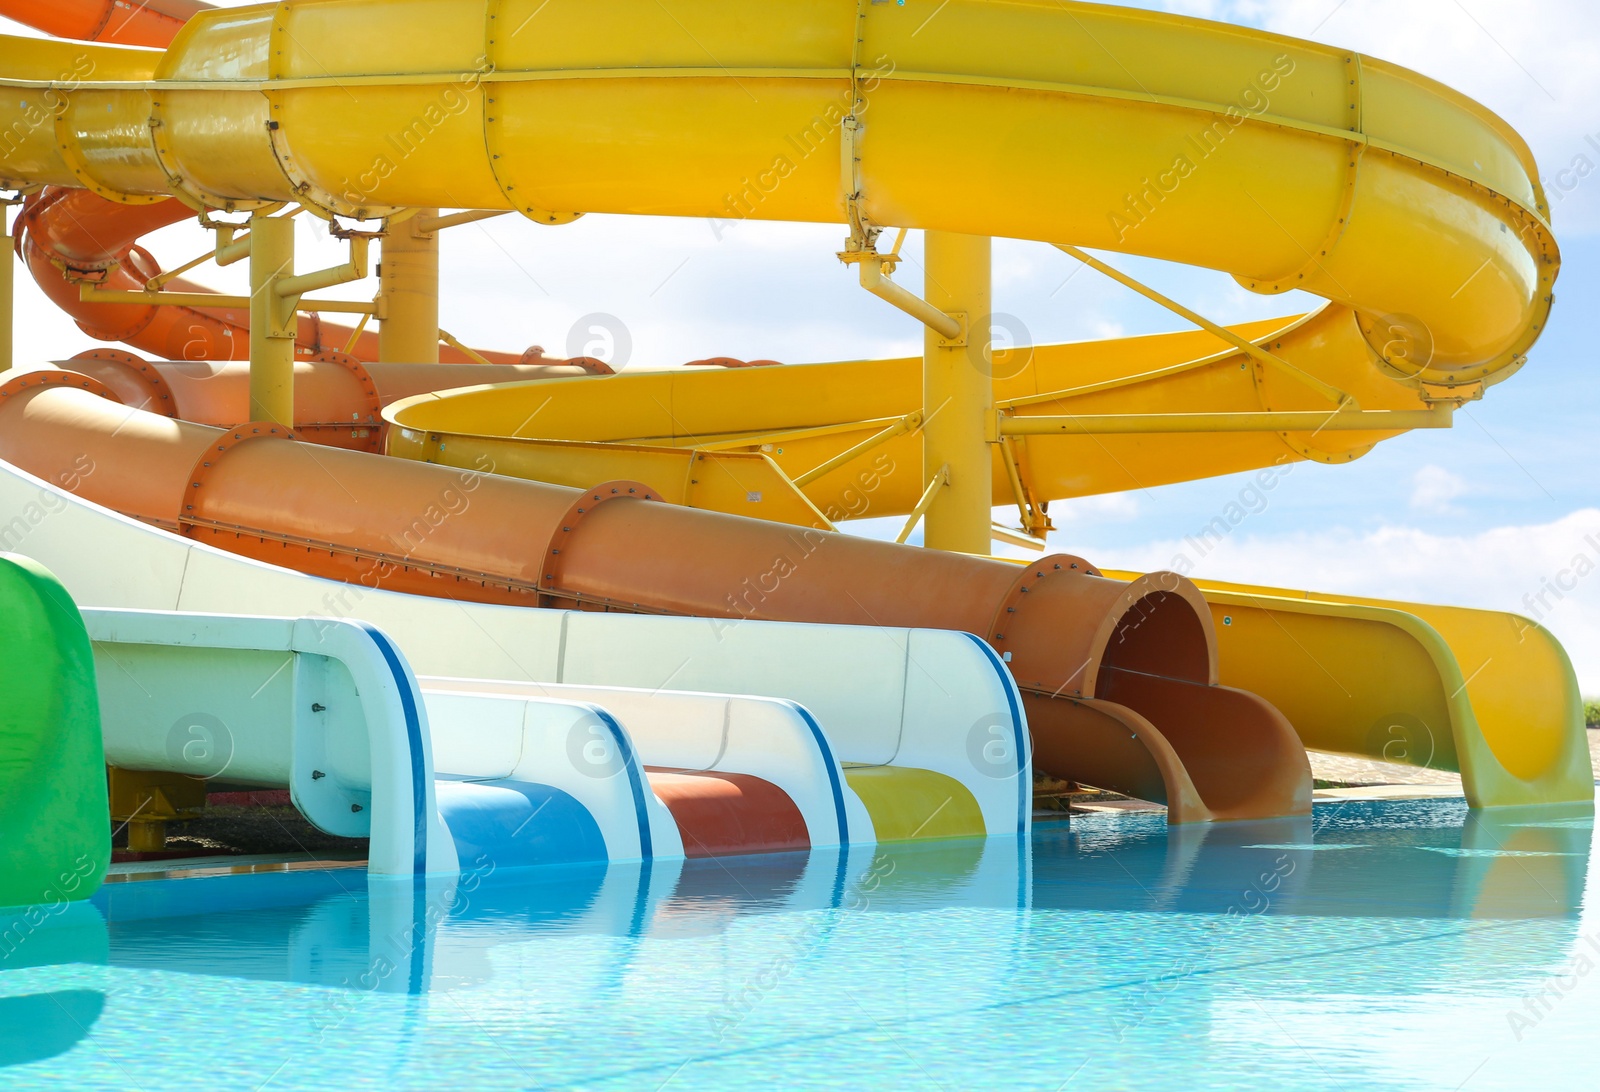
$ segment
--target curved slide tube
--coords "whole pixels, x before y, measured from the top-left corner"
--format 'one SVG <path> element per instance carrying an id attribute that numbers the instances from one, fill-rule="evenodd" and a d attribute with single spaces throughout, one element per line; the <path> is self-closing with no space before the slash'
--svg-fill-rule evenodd
<path id="1" fill-rule="evenodd" d="M 363 363 L 351 354 L 332 352 L 295 363 L 296 435 L 311 442 L 360 450 L 380 450 L 386 426 L 380 413 L 389 403 L 441 388 L 514 378 L 529 379 L 565 378 L 586 374 L 581 366 L 459 363 L 417 364 Z M 103 384 L 123 404 L 173 418 L 220 427 L 230 427 L 249 418 L 249 365 L 244 362 L 184 362 L 148 361 L 119 349 L 96 349 L 55 365 L 61 369 L 88 376 Z"/>
<path id="2" fill-rule="evenodd" d="M 555 423 L 562 413 L 551 414 L 539 431 L 565 439 L 604 439 L 608 447 L 500 438 L 486 421 L 410 408 L 407 423 L 437 433 L 453 428 L 445 459 L 436 440 L 429 457 L 459 465 L 489 445 L 502 472 L 581 487 L 607 478 L 633 477 L 663 486 L 686 482 L 673 501 L 814 527 L 827 525 L 820 513 L 857 514 L 863 477 L 874 485 L 873 509 L 881 514 L 908 511 L 924 485 L 906 474 L 879 493 L 880 466 L 839 465 L 801 492 L 780 472 L 719 445 L 697 456 L 720 472 L 697 475 L 661 466 L 683 463 L 645 441 L 614 447 L 621 435 L 666 438 L 683 445 L 675 419 L 617 434 L 618 401 L 687 407 L 694 388 L 678 389 L 679 403 L 643 402 L 646 390 L 632 382 L 605 390 L 605 412 L 576 415 L 580 436 Z M 1090 346 L 1050 346 L 998 360 L 999 396 L 1024 398 L 1033 412 L 1107 412 L 1167 405 L 1218 412 L 1259 411 L 1299 404 L 1293 382 L 1263 369 L 1205 334 L 1182 339 L 1127 339 Z M 223 359 L 240 355 L 243 315 L 85 303 L 77 299 L 74 277 L 103 274 L 137 288 L 142 282 L 123 267 L 155 271 L 146 256 L 128 253 L 134 238 L 151 227 L 185 214 L 176 201 L 153 207 L 115 205 L 88 191 L 53 190 L 45 202 L 58 208 L 45 224 L 32 208 L 23 216 L 30 264 L 41 284 L 95 336 L 124 340 L 167 357 Z M 1083 437 L 1070 435 L 1017 437 L 1019 483 L 1035 502 L 1264 466 L 1284 453 L 1339 463 L 1362 454 L 1383 434 L 1327 431 L 1310 434 L 1234 434 L 1222 439 L 1181 435 Z M 1432 333 L 1406 314 L 1359 321 L 1342 307 L 1299 330 L 1290 322 L 1291 355 L 1312 374 L 1361 394 L 1363 405 L 1414 409 L 1417 365 L 1432 361 Z M 787 407 L 788 425 L 822 433 L 788 437 L 778 451 L 789 478 L 830 460 L 876 431 L 835 427 L 841 403 L 855 404 L 909 367 L 909 397 L 893 399 L 892 414 L 904 414 L 917 405 L 917 361 L 864 363 L 845 377 L 847 396 L 771 398 L 766 380 L 742 381 L 734 388 L 714 388 L 721 404 L 738 407 L 730 421 L 698 432 L 749 432 L 762 407 Z M 6 0 L 0 11 L 60 34 L 107 23 L 102 4 L 86 1 L 73 19 L 34 0 Z M 1184 144 L 1183 166 L 1195 154 L 1207 165 L 1247 114 L 1236 102 L 1220 112 L 1226 118 Z M 1123 236 L 1142 226 L 1175 183 L 1165 176 L 1108 218 Z M 1285 52 L 1249 89 L 1249 114 L 1271 117 L 1269 96 L 1298 71 L 1299 61 Z M 306 322 L 300 343 L 309 354 L 340 343 L 347 332 Z M 1032 357 L 1082 356 L 1084 347 L 1094 350 L 1064 371 L 1072 380 L 1050 385 Z M 1385 354 L 1406 357 L 1400 368 L 1375 369 L 1367 341 L 1375 328 Z M 1526 165 L 1531 162 L 1509 129 L 1466 103 Z M 1008 503 L 1016 490 L 997 452 L 993 474 L 996 499 Z M 1435 93 L 1460 109 L 1465 101 L 1436 85 L 1418 83 L 1406 90 L 1420 101 Z M 1175 341 L 1176 356 L 1165 354 L 1152 365 L 1148 350 L 1155 340 Z M 1281 322 L 1234 332 L 1248 338 L 1283 333 Z M 1046 390 L 1088 390 L 1088 395 L 1040 400 Z M 1470 125 L 1433 138 L 1472 142 Z M 122 19 L 100 36 L 109 41 L 130 24 Z M 296 418 L 301 428 L 327 419 L 310 413 Z M 374 346 L 363 340 L 356 354 L 370 360 Z M 243 418 L 191 418 L 230 426 Z M 1358 88 L 1352 108 L 1365 106 L 1366 88 Z M 1364 58 L 1344 58 L 1359 76 Z M 146 334 L 158 311 L 171 316 Z M 874 417 L 872 412 L 851 412 L 846 421 Z M 570 400 L 574 393 L 552 391 L 549 397 Z M 815 385 L 823 377 L 813 371 L 805 380 Z M 745 488 L 716 488 L 735 480 Z M 1234 375 L 1235 359 L 1248 375 Z M 1385 114 L 1393 105 L 1374 102 Z M 1099 371 L 1098 384 L 1084 376 Z"/>
<path id="3" fill-rule="evenodd" d="M 476 7 L 355 1 L 206 11 L 189 21 L 163 57 L 98 46 L 9 40 L 0 49 L 0 120 L 25 119 L 27 96 L 52 80 L 65 103 L 58 134 L 27 126 L 0 182 L 88 187 L 128 197 L 168 196 L 176 186 L 218 208 L 244 201 L 294 201 L 352 215 L 415 207 L 511 208 L 550 224 L 587 211 L 873 224 L 1074 243 L 1223 269 L 1257 292 L 1306 289 L 1353 311 L 1365 345 L 1355 363 L 1443 386 L 1465 386 L 1507 375 L 1542 329 L 1559 261 L 1531 153 L 1504 121 L 1447 88 L 1370 57 L 1239 28 L 1097 5 L 1009 6 L 954 0 L 934 20 L 897 6 L 791 5 L 754 26 L 730 2 L 698 5 L 688 27 L 645 0 L 554 15 L 536 36 L 497 35 Z M 951 167 L 949 135 L 966 130 L 1010 135 L 987 160 Z M 533 16 L 538 0 L 511 0 L 495 16 L 513 24 Z M 423 138 L 399 157 L 389 139 L 432 117 Z M 95 78 L 65 85 L 79 56 L 95 61 Z M 470 108 L 458 113 L 436 109 L 447 91 Z M 152 109 L 162 116 L 162 140 L 148 139 Z M 841 175 L 844 133 L 852 140 L 849 177 Z"/>
<path id="4" fill-rule="evenodd" d="M 201 11 L 211 10 L 213 5 L 197 0 L 99 0 L 5 0 L 0 6 L 0 16 L 16 20 L 57 37 L 138 46 L 164 48 L 188 20 Z"/>
<path id="5" fill-rule="evenodd" d="M 628 373 L 593 381 L 514 382 L 509 375 L 491 377 L 487 386 L 419 394 L 388 406 L 388 454 L 466 468 L 489 459 L 502 474 L 567 485 L 621 477 L 656 483 L 674 503 L 807 526 L 866 516 L 904 515 L 913 509 L 926 486 L 917 420 L 923 399 L 921 358 L 785 366 L 735 374 L 710 371 Z M 1199 331 L 1007 350 L 996 353 L 994 392 L 1004 421 L 1145 413 L 1247 413 L 1314 408 L 1289 381 L 1208 332 Z M 991 487 L 995 505 L 1014 505 L 1021 490 L 1032 503 L 1144 488 L 1308 460 L 1341 465 L 1363 455 L 1388 434 L 1329 428 L 1311 435 L 1265 431 L 1101 433 L 1086 427 L 1008 437 L 1016 478 L 1001 445 L 992 445 Z M 1366 409 L 1418 410 L 1420 391 L 1368 367 L 1361 330 L 1350 310 L 1328 305 L 1312 316 L 1241 324 L 1232 332 L 1293 358 L 1310 373 L 1353 394 Z"/>
<path id="6" fill-rule="evenodd" d="M 1584 728 L 1583 702 L 1571 663 L 1558 642 L 1536 622 L 1506 613 L 1200 581 L 1217 629 L 1224 682 L 1259 693 L 1283 710 L 1309 749 L 1460 772 L 1466 797 L 1474 808 L 1594 801 L 1594 776 Z"/>
<path id="7" fill-rule="evenodd" d="M 983 636 L 1007 656 L 1024 698 L 1041 770 L 1167 803 L 1172 822 L 1302 813 L 1310 808 L 1309 766 L 1292 729 L 1277 710 L 1252 694 L 1218 687 L 1214 632 L 1199 591 L 1177 574 L 1158 574 L 1128 583 L 1103 579 L 1083 560 L 1060 555 L 1020 571 L 1003 563 L 690 510 L 655 502 L 646 487 L 624 483 L 585 492 L 297 443 L 263 425 L 223 432 L 116 406 L 92 380 L 63 373 L 31 373 L 0 387 L 0 456 L 87 499 L 233 552 L 358 585 L 475 601 L 719 617 L 958 630 Z"/>
<path id="8" fill-rule="evenodd" d="M 176 362 L 246 360 L 249 353 L 249 316 L 246 310 L 226 306 L 199 307 L 170 304 L 122 304 L 80 299 L 80 287 L 86 283 L 114 291 L 140 291 L 162 271 L 155 258 L 136 241 L 147 233 L 194 216 L 193 209 L 176 200 L 137 205 L 118 204 L 90 190 L 51 187 L 27 198 L 17 224 L 16 251 L 46 295 L 92 338 L 120 342 Z M 297 320 L 297 358 L 348 350 L 363 361 L 378 358 L 378 333 L 326 321 L 318 314 L 303 314 Z M 477 356 L 494 364 L 561 364 L 531 349 L 521 354 L 476 349 Z M 177 276 L 165 282 L 164 290 L 176 293 L 209 293 L 206 287 Z M 477 358 L 448 344 L 437 349 L 442 363 L 475 363 Z M 603 374 L 611 370 L 598 362 L 585 361 L 582 371 Z"/>
<path id="9" fill-rule="evenodd" d="M 441 718 L 447 710 L 464 725 L 483 724 L 490 715 L 520 725 L 519 714 L 550 702 L 591 703 L 620 723 L 655 795 L 666 803 L 678 823 L 686 856 L 718 856 L 733 852 L 793 850 L 852 843 L 850 816 L 854 812 L 858 836 L 872 829 L 865 810 L 848 788 L 824 732 L 809 712 L 795 702 L 758 697 L 479 680 L 424 679 L 431 714 L 453 741 L 481 744 L 480 732 L 445 730 Z M 602 732 L 592 731 L 580 749 L 579 767 L 592 766 L 596 777 L 610 772 L 622 757 Z M 721 805 L 710 809 L 712 822 L 702 824 L 695 802 L 709 799 Z M 729 843 L 727 835 L 742 828 L 758 834 L 759 841 L 746 836 Z M 575 738 L 571 729 L 558 737 L 563 744 Z M 984 831 L 982 816 L 976 816 L 976 834 Z M 459 762 L 446 771 L 461 773 Z"/>
<path id="10" fill-rule="evenodd" d="M 50 187 L 27 198 L 17 225 L 16 251 L 46 294 L 91 337 L 127 344 L 177 361 L 248 359 L 248 314 L 235 308 L 113 304 L 80 299 L 79 287 L 88 282 L 110 290 L 141 290 L 163 270 L 137 240 L 153 231 L 191 217 L 193 208 L 175 199 L 130 204 L 113 201 L 92 190 Z M 136 4 L 113 0 L 0 0 L 0 14 L 61 38 L 164 48 L 191 17 L 215 6 L 198 0 L 149 0 Z M 326 321 L 314 313 L 297 319 L 297 354 L 310 357 L 346 350 L 367 361 L 378 357 L 378 334 Z M 439 360 L 449 363 L 535 364 L 545 358 L 534 348 L 519 355 L 485 350 L 471 354 L 448 344 L 438 347 Z M 172 292 L 204 293 L 210 290 L 181 278 L 170 278 L 165 285 Z M 586 358 L 581 369 L 594 375 L 611 372 L 603 363 Z M 93 76 L 93 65 L 75 66 L 72 77 Z M 247 415 L 238 415 L 225 423 L 237 423 Z"/>
<path id="11" fill-rule="evenodd" d="M 0 616 L 5 619 L 3 663 L 4 697 L 0 705 L 0 831 L 0 906 L 54 907 L 36 921 L 30 916 L 8 924 L 0 938 L 0 959 L 8 959 L 13 949 L 65 903 L 88 898 L 99 887 L 110 860 L 108 812 L 94 665 L 83 620 L 67 591 L 49 571 L 28 558 L 0 554 Z"/>
<path id="12" fill-rule="evenodd" d="M 244 559 L 121 517 L 0 463 L 0 511 L 22 513 L 2 530 L 10 544 L 55 564 L 73 591 L 85 601 L 125 609 L 363 620 L 392 635 L 408 661 L 424 672 L 514 689 L 517 683 L 580 685 L 595 694 L 621 686 L 662 692 L 671 686 L 728 694 L 760 693 L 786 699 L 809 713 L 835 758 L 808 760 L 812 770 L 835 763 L 883 769 L 879 780 L 953 784 L 977 802 L 976 814 L 948 805 L 937 818 L 882 810 L 883 794 L 863 812 L 844 795 L 851 841 L 892 840 L 903 824 L 922 838 L 946 835 L 1025 835 L 1030 828 L 1031 779 L 1015 685 L 996 659 L 971 638 L 954 633 L 668 618 L 528 609 L 410 596 L 322 580 Z M 433 736 L 445 773 L 545 784 L 575 796 L 602 826 L 608 856 L 639 857 L 649 835 L 657 855 L 669 851 L 677 827 L 664 807 L 638 821 L 639 790 L 602 756 L 600 770 L 582 761 L 599 730 L 633 753 L 618 718 L 593 713 L 594 703 L 523 699 L 521 744 L 509 728 L 495 736 L 503 750 L 487 753 L 435 693 L 423 689 L 423 709 L 447 717 Z M 638 709 L 639 698 L 622 694 L 647 739 L 658 740 L 684 723 Z M 837 800 L 831 784 L 805 787 L 784 773 L 810 813 L 819 794 Z M 767 758 L 756 759 L 751 740 L 739 749 L 756 771 L 778 779 Z M 719 714 L 699 728 L 709 740 L 733 730 Z M 691 757 L 651 742 L 652 752 L 674 762 Z M 901 812 L 919 804 L 910 789 L 898 794 Z M 968 824 L 953 830 L 951 814 Z"/>
<path id="13" fill-rule="evenodd" d="M 68 94 L 61 145 L 29 140 L 9 170 L 18 182 L 90 185 L 107 193 L 164 195 L 176 181 L 217 201 L 292 199 L 348 214 L 418 206 L 514 207 L 548 223 L 582 210 L 715 215 L 724 180 L 766 173 L 785 134 L 804 132 L 804 153 L 775 190 L 727 198 L 726 209 L 761 218 L 859 221 L 1085 243 L 1224 268 L 1258 291 L 1302 287 L 1336 301 L 1301 328 L 1343 338 L 1342 363 L 1390 398 L 1415 407 L 1508 375 L 1542 326 L 1558 261 L 1527 149 L 1500 120 L 1442 87 L 1364 57 L 1191 21 L 1084 6 L 1043 10 L 954 2 L 926 35 L 896 9 L 792 8 L 755 31 L 706 7 L 707 26 L 671 26 L 643 3 L 627 33 L 596 43 L 585 15 L 568 15 L 537 42 L 502 40 L 462 9 L 393 9 L 377 2 L 235 10 L 194 19 L 142 88 L 83 82 Z M 1082 697 L 1059 735 L 1076 750 L 1124 766 L 1130 741 L 1151 758 L 1136 782 L 1160 781 L 1179 815 L 1208 795 L 1210 814 L 1246 813 L 1226 763 L 1176 760 L 1198 741 L 1153 728 L 1189 695 L 1111 662 L 1097 693 L 1018 666 L 1028 688 Z M 367 182 L 387 120 L 405 121 L 453 86 L 485 111 L 447 120 L 406 160 Z M 949 130 L 970 124 L 1026 136 L 1028 154 L 1004 157 L 1006 169 L 949 171 L 943 150 Z M 1159 69 L 1140 79 L 1112 54 L 1063 80 L 1053 61 L 1077 37 L 1122 47 Z M 99 111 L 148 119 L 154 93 L 170 131 L 147 149 L 96 120 Z M 1109 168 L 1170 163 L 1184 184 L 1135 200 Z M 685 70 L 710 42 L 742 60 L 737 69 Z M 1213 695 L 1210 715 L 1186 718 L 1206 738 L 1238 715 Z M 439 59 L 488 62 L 493 78 L 450 79 Z M 1291 387 L 1271 408 L 1327 409 L 1314 392 Z M 6 68 L 38 76 L 65 56 L 39 52 Z M 380 42 L 360 38 L 357 27 L 380 13 L 395 23 Z M 313 60 L 319 44 L 349 43 L 332 71 Z M 350 109 L 338 96 L 356 97 L 360 124 L 326 124 Z M 216 56 L 274 58 L 219 72 Z M 1243 108 L 1228 101 L 1227 74 L 1249 91 Z M 839 97 L 871 126 L 840 125 Z M 1168 676 L 1204 686 L 1212 672 L 1179 669 Z M 606 117 L 613 144 L 597 139 L 588 117 Z M 1066 204 L 1049 196 L 1063 185 L 1082 198 Z M 1172 56 L 1206 57 L 1203 67 L 1171 62 Z M 1308 369 L 1291 344 L 1273 346 Z M 404 44 L 428 39 L 426 59 Z M 106 52 L 107 68 L 134 63 Z M 841 187 L 839 159 L 854 165 Z"/>

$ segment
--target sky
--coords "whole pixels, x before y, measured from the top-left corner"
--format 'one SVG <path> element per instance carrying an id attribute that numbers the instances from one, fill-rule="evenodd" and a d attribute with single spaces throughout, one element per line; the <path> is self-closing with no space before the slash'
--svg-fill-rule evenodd
<path id="1" fill-rule="evenodd" d="M 1531 143 L 1546 185 L 1564 260 L 1552 322 L 1522 371 L 1458 414 L 1455 428 L 1413 433 L 1383 444 L 1355 463 L 1334 467 L 1300 463 L 1193 571 L 1198 577 L 1514 611 L 1543 622 L 1565 643 L 1586 693 L 1600 695 L 1600 438 L 1600 393 L 1592 351 L 1600 317 L 1600 64 L 1600 4 L 1584 0 L 1176 0 L 1128 5 L 1238 23 L 1349 48 L 1412 68 L 1462 91 L 1506 118 Z M 637 368 L 717 355 L 802 362 L 916 354 L 922 337 L 914 321 L 862 292 L 836 258 L 842 227 L 590 216 L 556 229 L 506 217 L 444 235 L 442 320 L 453 335 L 475 344 L 514 350 L 538 343 L 555 355 L 599 355 Z M 995 311 L 1018 316 L 1029 340 L 1044 343 L 1179 329 L 1182 321 L 1040 243 L 995 241 Z M 1052 504 L 1051 549 L 1082 555 L 1107 568 L 1170 567 L 1190 537 L 1241 495 L 1249 477 L 1225 478 Z M 1316 300 L 1253 296 L 1220 273 L 1118 257 L 1117 264 L 1218 322 L 1294 314 Z M 60 359 L 95 343 L 51 307 L 23 275 L 18 281 L 19 361 Z M 206 245 L 199 228 L 184 223 L 153 236 L 149 246 L 167 268 L 192 257 Z M 303 267 L 334 263 L 340 253 L 303 217 L 299 240 Z M 197 279 L 237 292 L 236 272 L 213 270 Z M 896 520 L 851 525 L 860 534 L 893 535 Z"/>

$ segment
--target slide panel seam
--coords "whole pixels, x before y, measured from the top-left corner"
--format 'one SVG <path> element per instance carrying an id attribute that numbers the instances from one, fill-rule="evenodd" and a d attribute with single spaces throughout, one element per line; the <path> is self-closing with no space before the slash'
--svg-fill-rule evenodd
<path id="1" fill-rule="evenodd" d="M 427 786 L 422 760 L 423 744 L 421 722 L 411 673 L 402 663 L 392 643 L 377 627 L 365 622 L 356 622 L 357 627 L 364 631 L 378 648 L 392 673 L 404 711 L 412 780 L 413 833 L 414 840 L 414 873 L 420 877 L 427 872 Z"/>

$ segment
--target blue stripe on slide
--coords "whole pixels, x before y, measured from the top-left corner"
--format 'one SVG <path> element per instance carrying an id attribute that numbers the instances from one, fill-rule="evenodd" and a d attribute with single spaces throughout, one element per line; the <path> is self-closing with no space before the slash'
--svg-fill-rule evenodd
<path id="1" fill-rule="evenodd" d="M 1032 787 L 1022 775 L 1024 767 L 1025 731 L 1014 680 L 1001 659 L 987 642 L 970 633 L 963 633 L 981 649 L 997 672 L 1007 696 L 1011 715 L 1018 763 L 1019 803 L 1017 834 L 1022 835 L 1026 833 L 1031 800 Z"/>
<path id="2" fill-rule="evenodd" d="M 356 622 L 373 640 L 385 658 L 399 690 L 405 718 L 412 779 L 412 801 L 414 825 L 414 874 L 423 875 L 427 870 L 427 787 L 423 761 L 423 744 L 420 717 L 415 695 L 413 677 L 387 636 L 379 629 L 365 622 Z"/>
<path id="3" fill-rule="evenodd" d="M 792 706 L 803 718 L 813 734 L 828 772 L 837 818 L 839 842 L 843 847 L 850 844 L 845 800 L 836 762 L 825 734 L 808 709 L 798 703 L 790 702 Z"/>
<path id="4" fill-rule="evenodd" d="M 607 725 L 621 754 L 627 771 L 634 800 L 639 831 L 641 857 L 646 860 L 653 858 L 653 845 L 650 827 L 645 784 L 641 770 L 629 743 L 626 733 L 610 713 L 599 707 L 592 707 L 592 711 Z"/>

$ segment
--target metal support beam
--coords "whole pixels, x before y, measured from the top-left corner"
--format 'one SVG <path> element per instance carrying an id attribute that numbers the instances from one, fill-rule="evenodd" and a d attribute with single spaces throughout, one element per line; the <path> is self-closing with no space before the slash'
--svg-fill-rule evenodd
<path id="1" fill-rule="evenodd" d="M 922 419 L 920 413 L 913 413 L 817 466 L 792 480 L 797 487 L 803 487 L 886 442 L 919 427 Z"/>
<path id="2" fill-rule="evenodd" d="M 3 231 L 0 240 L 4 247 L 4 254 L 0 258 L 0 375 L 10 371 L 14 364 L 15 339 L 14 292 L 15 264 L 14 238 L 11 233 L 8 209 L 0 205 L 0 227 Z"/>
<path id="3" fill-rule="evenodd" d="M 869 251 L 858 260 L 861 287 L 915 318 L 947 340 L 961 339 L 963 329 L 960 320 L 948 314 L 891 280 L 889 273 L 897 258 L 891 257 L 881 260 Z"/>
<path id="4" fill-rule="evenodd" d="M 411 219 L 392 225 L 382 244 L 379 296 L 379 360 L 383 362 L 435 364 L 439 359 L 439 244 L 436 232 L 442 220 L 435 209 L 426 209 Z"/>
<path id="5" fill-rule="evenodd" d="M 361 280 L 367 276 L 370 237 L 360 235 L 354 235 L 349 238 L 350 260 L 342 265 L 329 267 L 304 274 L 282 276 L 274 282 L 273 290 L 279 298 L 297 306 L 301 296 L 305 293 Z"/>
<path id="6" fill-rule="evenodd" d="M 1454 404 L 1440 403 L 1427 410 L 1232 412 L 1015 417 L 1001 416 L 998 429 L 1002 436 L 1079 434 L 1090 435 L 1176 433 L 1299 432 L 1346 431 L 1395 432 L 1416 429 L 1452 427 Z"/>
<path id="7" fill-rule="evenodd" d="M 996 523 L 991 526 L 991 535 L 995 540 L 1035 551 L 1042 552 L 1048 548 L 1048 543 L 1045 539 L 1031 535 L 1023 531 L 1007 527 Z"/>
<path id="8" fill-rule="evenodd" d="M 1080 249 L 1067 244 L 1053 244 L 1061 251 L 1234 346 L 1264 366 L 1273 368 L 1303 384 L 1342 408 L 1360 408 L 1353 396 L 1286 361 L 1257 344 L 1210 320 Z"/>
<path id="9" fill-rule="evenodd" d="M 944 466 L 932 477 L 917 503 L 909 514 L 906 522 L 895 540 L 899 544 L 905 543 L 937 498 L 942 490 L 948 487 L 950 479 L 950 467 Z M 987 541 L 985 545 L 985 553 L 988 547 Z"/>
<path id="10" fill-rule="evenodd" d="M 465 344 L 443 329 L 439 329 L 437 340 L 446 344 L 467 356 L 471 359 L 480 364 L 488 365 L 493 363 L 477 351 Z M 437 343 L 434 347 L 434 363 L 437 363 Z"/>
<path id="11" fill-rule="evenodd" d="M 947 336 L 943 330 L 930 327 L 924 335 L 923 400 L 923 473 L 930 477 L 936 468 L 945 467 L 949 487 L 936 491 L 926 512 L 924 543 L 930 548 L 977 554 L 990 553 L 993 498 L 993 453 L 988 441 L 994 409 L 990 337 L 992 240 L 985 237 L 930 231 L 925 236 L 925 299 L 937 312 L 960 323 L 960 336 Z"/>
<path id="12" fill-rule="evenodd" d="M 265 421 L 293 427 L 294 421 L 293 369 L 297 329 L 296 298 L 286 298 L 280 291 L 281 284 L 293 276 L 294 254 L 294 224 L 290 220 L 257 215 L 252 217 L 250 256 L 250 418 L 255 421 Z"/>
<path id="13" fill-rule="evenodd" d="M 121 290 L 107 290 L 91 284 L 82 284 L 79 290 L 79 298 L 85 302 L 94 302 L 201 308 L 248 308 L 251 304 L 251 297 L 218 293 Z M 302 297 L 292 302 L 294 309 L 299 312 L 349 313 L 370 316 L 377 310 L 373 302 L 359 301 L 308 299 Z"/>
<path id="14" fill-rule="evenodd" d="M 414 225 L 414 231 L 419 235 L 430 235 L 445 229 L 511 214 L 509 210 L 470 210 L 444 215 L 419 214 L 411 221 Z"/>

